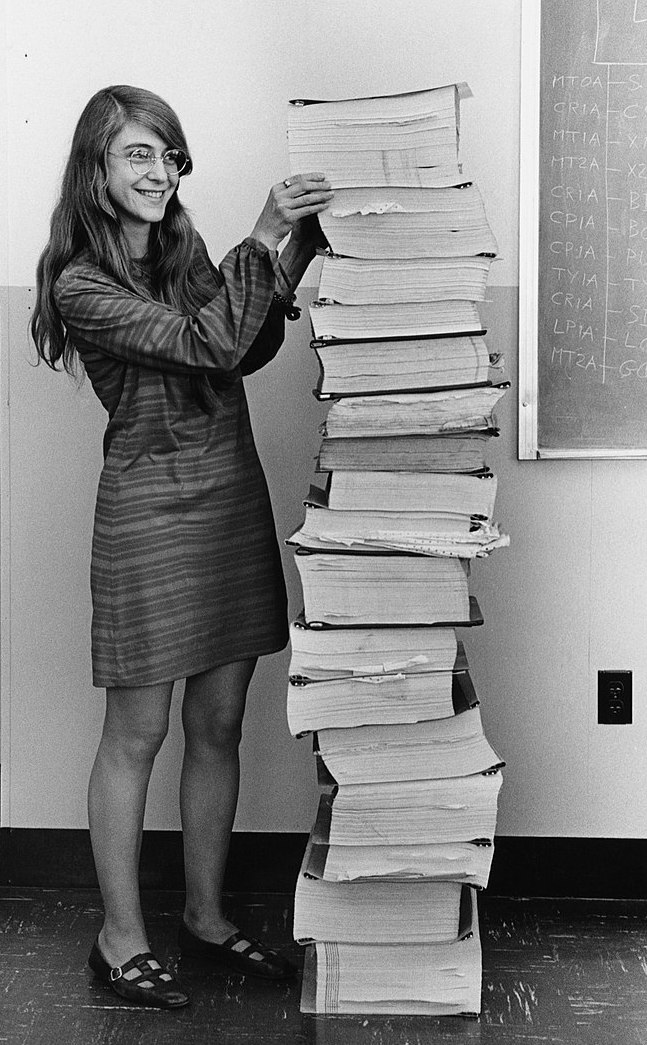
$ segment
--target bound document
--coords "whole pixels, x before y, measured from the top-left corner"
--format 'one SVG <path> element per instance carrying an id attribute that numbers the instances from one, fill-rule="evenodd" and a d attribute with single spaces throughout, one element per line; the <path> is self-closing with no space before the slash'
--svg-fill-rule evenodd
<path id="1" fill-rule="evenodd" d="M 362 306 L 459 301 L 483 301 L 491 259 L 482 256 L 474 257 L 386 259 L 361 259 L 324 254 L 319 285 L 319 299 L 349 305 Z"/>
<path id="2" fill-rule="evenodd" d="M 288 116 L 288 140 L 291 170 L 294 174 L 310 170 L 324 170 L 334 188 L 350 186 L 427 186 L 438 187 L 462 184 L 466 181 L 458 159 L 460 100 L 471 95 L 469 88 L 465 83 L 383 97 L 359 98 L 333 102 L 297 100 L 290 104 Z"/>
<path id="3" fill-rule="evenodd" d="M 472 473 L 487 472 L 486 454 L 490 438 L 499 434 L 495 428 L 488 431 L 470 432 L 469 436 L 458 433 L 426 436 L 379 436 L 354 438 L 351 434 L 344 437 L 325 436 L 322 440 L 317 461 L 317 470 L 321 472 L 338 470 L 352 471 L 404 471 Z"/>
<path id="4" fill-rule="evenodd" d="M 501 783 L 501 772 L 496 771 L 446 779 L 385 782 L 340 785 L 332 800 L 328 839 L 332 845 L 374 845 L 378 837 L 382 844 L 401 845 L 453 842 L 492 842 L 496 824 L 497 804 Z"/>
<path id="5" fill-rule="evenodd" d="M 326 508 L 307 506 L 304 524 L 285 542 L 312 551 L 397 551 L 429 556 L 458 558 L 468 560 L 488 556 L 494 549 L 509 546 L 509 536 L 500 533 L 497 525 L 479 520 L 473 522 L 467 531 L 469 518 L 458 515 L 435 516 L 431 513 L 417 512 L 332 511 Z"/>
<path id="6" fill-rule="evenodd" d="M 378 436 L 443 435 L 451 433 L 488 432 L 497 427 L 494 409 L 509 385 L 505 383 L 500 385 L 414 394 L 401 393 L 392 395 L 352 396 L 334 401 L 321 430 L 325 436 L 341 438 L 348 437 L 358 438 Z"/>
<path id="7" fill-rule="evenodd" d="M 311 732 L 341 727 L 346 728 L 372 724 L 405 723 L 441 719 L 463 712 L 479 703 L 468 672 L 462 670 L 364 675 L 318 681 L 291 679 L 288 688 L 287 715 L 290 732 L 296 736 Z"/>
<path id="8" fill-rule="evenodd" d="M 320 798 L 317 817 L 310 836 L 303 863 L 303 873 L 307 876 L 333 882 L 364 880 L 420 879 L 462 882 L 483 890 L 487 886 L 495 847 L 489 843 L 451 842 L 399 844 L 382 843 L 378 840 L 369 845 L 341 845 L 329 844 L 329 829 L 333 796 L 325 792 Z"/>
<path id="9" fill-rule="evenodd" d="M 490 383 L 494 376 L 500 376 L 502 361 L 500 355 L 490 354 L 483 337 L 431 337 L 370 341 L 314 340 L 311 344 L 317 355 L 321 373 L 316 392 L 319 398 L 337 395 L 365 394 L 371 392 L 413 391 L 475 385 Z"/>
<path id="10" fill-rule="evenodd" d="M 310 878 L 300 872 L 297 882 L 294 913 L 294 938 L 301 944 L 312 940 L 359 943 L 430 943 L 453 942 L 471 931 L 471 891 L 469 887 L 456 882 L 424 882 L 420 881 L 332 883 Z"/>
<path id="11" fill-rule="evenodd" d="M 448 943 L 423 943 L 357 944 L 330 942 L 314 943 L 306 947 L 301 1002 L 301 1011 L 305 1013 L 399 1015 L 415 1014 L 421 1016 L 477 1016 L 481 1010 L 481 953 L 477 915 L 475 910 L 472 932 L 459 940 Z"/>
<path id="12" fill-rule="evenodd" d="M 306 626 L 303 613 L 290 626 L 291 659 L 289 669 L 290 680 L 294 683 L 357 677 L 437 672 L 466 671 L 468 666 L 463 646 L 457 640 L 455 631 L 450 628 L 387 628 L 359 628 L 339 630 L 314 630 Z"/>
<path id="13" fill-rule="evenodd" d="M 438 779 L 465 776 L 504 766 L 484 735 L 479 708 L 475 707 L 447 718 L 411 723 L 394 723 L 318 730 L 315 737 L 315 748 L 334 782 L 340 784 L 367 784 L 383 781 Z"/>
<path id="14" fill-rule="evenodd" d="M 360 188 L 337 189 L 329 208 L 319 215 L 319 222 L 332 251 L 336 254 L 359 258 L 446 258 L 459 256 L 486 255 L 494 257 L 499 249 L 488 223 L 481 195 L 476 185 L 471 184 L 458 188 Z"/>
<path id="15" fill-rule="evenodd" d="M 386 471 L 348 471 L 336 470 L 331 473 L 327 490 L 327 507 L 332 510 L 428 513 L 441 517 L 445 514 L 488 520 L 493 516 L 498 481 L 493 474 L 479 476 L 428 472 Z M 316 492 L 314 488 L 309 499 L 313 500 Z"/>
<path id="16" fill-rule="evenodd" d="M 388 303 L 342 304 L 321 299 L 310 305 L 309 313 L 314 336 L 319 339 L 335 338 L 342 339 L 388 339 L 402 337 L 423 337 L 427 335 L 454 335 L 465 334 L 476 335 L 484 333 L 476 304 L 472 301 L 459 299 L 429 300 Z"/>
<path id="17" fill-rule="evenodd" d="M 352 504 L 347 507 L 328 507 L 325 491 L 312 486 L 306 506 L 305 521 L 288 539 L 286 543 L 310 550 L 333 551 L 338 550 L 359 551 L 378 550 L 403 551 L 417 554 L 469 559 L 487 556 L 493 549 L 509 545 L 509 537 L 500 534 L 498 527 L 483 515 L 476 512 L 472 513 L 468 504 L 460 510 L 443 510 L 443 496 L 438 497 L 439 511 L 399 509 L 390 503 L 388 493 L 384 493 L 385 509 Z M 414 476 L 426 473 L 334 472 L 333 478 L 343 474 L 349 476 L 377 475 Z M 357 491 L 357 501 L 362 502 L 362 488 Z M 484 501 L 478 508 L 486 511 L 487 505 Z M 440 472 L 435 478 L 444 478 Z M 380 491 L 378 483 L 377 498 Z"/>
<path id="18" fill-rule="evenodd" d="M 295 558 L 303 590 L 305 619 L 307 623 L 347 626 L 427 624 L 441 624 L 449 627 L 470 622 L 470 603 L 465 560 L 453 558 L 440 558 L 415 555 L 335 552 L 331 553 L 310 552 L 298 547 Z"/>

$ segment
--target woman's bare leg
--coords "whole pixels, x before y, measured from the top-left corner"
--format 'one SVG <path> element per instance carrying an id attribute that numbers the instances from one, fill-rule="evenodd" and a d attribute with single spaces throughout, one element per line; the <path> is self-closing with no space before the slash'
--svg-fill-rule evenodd
<path id="1" fill-rule="evenodd" d="M 222 909 L 223 880 L 239 789 L 239 747 L 247 691 L 256 663 L 255 659 L 226 664 L 187 679 L 183 708 L 183 722 L 186 742 L 181 782 L 181 807 L 184 842 L 186 889 L 185 922 L 192 932 L 204 939 L 217 943 L 224 941 L 236 929 L 224 916 Z"/>
<path id="2" fill-rule="evenodd" d="M 95 863 L 105 910 L 104 924 L 99 936 L 99 947 L 106 961 L 113 966 L 121 965 L 138 953 L 149 950 L 141 909 L 138 876 L 145 802 L 154 759 L 166 735 L 173 683 L 152 686 L 113 688 L 107 689 L 104 728 L 90 779 L 88 799 L 90 830 Z"/>

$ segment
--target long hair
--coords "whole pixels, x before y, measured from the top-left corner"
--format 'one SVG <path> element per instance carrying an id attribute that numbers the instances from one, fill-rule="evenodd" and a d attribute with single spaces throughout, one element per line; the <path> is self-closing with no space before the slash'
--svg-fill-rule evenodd
<path id="1" fill-rule="evenodd" d="M 83 250 L 87 250 L 93 263 L 122 285 L 140 294 L 146 293 L 139 282 L 135 287 L 129 265 L 129 254 L 118 216 L 108 196 L 106 155 L 111 142 L 128 121 L 145 125 L 171 147 L 189 151 L 178 117 L 166 102 L 154 93 L 133 86 L 119 85 L 102 89 L 91 98 L 79 118 L 62 181 L 60 196 L 52 215 L 49 241 L 38 262 L 36 304 L 30 326 L 40 360 L 56 371 L 60 360 L 67 372 L 76 373 L 76 354 L 54 299 L 54 285 L 66 265 Z M 196 312 L 209 293 L 193 262 L 195 235 L 193 224 L 179 200 L 177 190 L 168 201 L 162 221 L 152 226 L 148 255 L 151 263 L 153 296 L 185 313 Z"/>

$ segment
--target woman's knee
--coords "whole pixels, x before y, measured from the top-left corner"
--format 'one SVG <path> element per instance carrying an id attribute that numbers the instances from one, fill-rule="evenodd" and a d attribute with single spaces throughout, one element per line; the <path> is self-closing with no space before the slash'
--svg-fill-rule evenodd
<path id="1" fill-rule="evenodd" d="M 104 732 L 104 740 L 110 745 L 111 749 L 130 762 L 146 762 L 153 761 L 160 749 L 167 734 L 167 728 L 148 726 L 142 725 L 132 729 L 125 729 L 113 726 Z"/>
<path id="2" fill-rule="evenodd" d="M 242 736 L 242 726 L 247 690 L 254 668 L 255 660 L 224 665 L 187 680 L 182 712 L 182 717 L 187 745 L 194 748 L 206 748 L 212 751 L 233 752 L 237 750 Z"/>
<path id="3" fill-rule="evenodd" d="M 131 690 L 124 689 L 108 691 L 102 744 L 109 747 L 113 752 L 126 760 L 144 762 L 153 760 L 162 746 L 168 732 L 170 700 L 170 688 L 166 687 L 143 687 Z"/>
<path id="4" fill-rule="evenodd" d="M 184 732 L 187 746 L 196 750 L 203 749 L 213 753 L 232 753 L 238 750 L 242 737 L 242 713 L 238 708 L 213 706 L 207 710 L 190 708 L 185 705 L 183 717 Z"/>

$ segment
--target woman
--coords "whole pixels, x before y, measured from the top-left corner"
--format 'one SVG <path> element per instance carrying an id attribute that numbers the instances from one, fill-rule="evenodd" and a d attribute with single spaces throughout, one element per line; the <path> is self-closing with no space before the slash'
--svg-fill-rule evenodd
<path id="1" fill-rule="evenodd" d="M 95 518 L 91 563 L 93 682 L 106 690 L 105 723 L 89 785 L 89 820 L 95 862 L 105 909 L 104 922 L 90 956 L 90 967 L 121 996 L 141 1004 L 169 1008 L 187 1004 L 187 994 L 150 953 L 140 906 L 138 868 L 146 794 L 153 762 L 166 734 L 173 681 L 186 678 L 182 713 L 185 741 L 180 793 L 186 876 L 186 907 L 180 931 L 181 951 L 271 978 L 284 978 L 294 970 L 281 956 L 238 932 L 221 910 L 223 876 L 238 791 L 238 750 L 246 693 L 258 656 L 282 649 L 287 643 L 285 590 L 267 488 L 253 442 L 241 378 L 271 361 L 283 341 L 285 314 L 294 319 L 293 292 L 314 254 L 320 234 L 315 216 L 333 196 L 322 173 L 289 178 L 273 187 L 252 232 L 215 267 L 178 198 L 180 181 L 193 167 L 178 117 L 160 97 L 135 87 L 115 86 L 100 91 L 89 101 L 77 125 L 48 244 L 38 266 L 38 297 L 31 328 L 40 358 L 55 370 L 59 361 L 71 372 L 79 359 L 108 415 Z M 277 247 L 289 233 L 288 241 L 278 262 Z"/>

